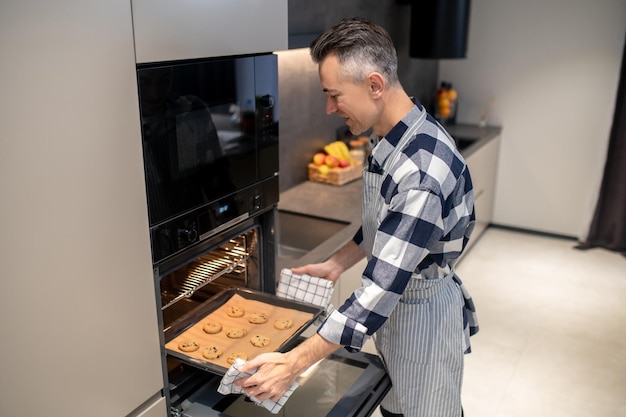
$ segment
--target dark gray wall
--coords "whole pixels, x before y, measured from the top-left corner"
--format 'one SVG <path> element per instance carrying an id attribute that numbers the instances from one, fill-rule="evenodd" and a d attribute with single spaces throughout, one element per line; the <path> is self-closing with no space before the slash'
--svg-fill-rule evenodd
<path id="1" fill-rule="evenodd" d="M 316 65 L 312 63 L 307 49 L 297 49 L 279 53 L 280 153 L 280 192 L 284 191 L 307 180 L 307 166 L 314 153 L 330 142 L 336 140 L 336 129 L 344 126 L 343 120 L 335 115 L 328 116 L 325 112 L 325 97 L 321 90 Z M 319 33 L 338 22 L 341 18 L 356 16 L 368 18 L 384 27 L 390 34 L 394 40 L 398 54 L 400 79 L 407 93 L 415 97 L 428 107 L 437 83 L 438 61 L 409 58 L 410 6 L 398 4 L 395 0 L 344 0 L 340 1 L 322 0 L 289 0 L 289 32 L 296 35 Z"/>

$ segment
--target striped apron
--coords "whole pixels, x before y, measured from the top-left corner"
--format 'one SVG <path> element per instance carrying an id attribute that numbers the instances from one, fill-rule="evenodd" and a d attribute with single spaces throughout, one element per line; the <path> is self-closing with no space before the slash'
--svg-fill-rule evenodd
<path id="1" fill-rule="evenodd" d="M 461 415 L 461 387 L 463 368 L 464 337 L 463 294 L 451 274 L 445 277 L 425 280 L 415 273 L 389 318 L 374 335 L 375 345 L 386 367 L 392 382 L 392 388 L 380 405 L 392 413 L 402 414 L 406 417 L 456 417 Z M 426 112 L 415 107 L 403 120 L 409 127 L 392 153 L 382 167 L 383 174 L 371 173 L 365 167 L 363 175 L 363 247 L 371 260 L 375 234 L 380 224 L 378 217 L 382 207 L 381 186 L 389 168 L 393 166 L 405 146 L 413 137 L 425 120 Z"/>

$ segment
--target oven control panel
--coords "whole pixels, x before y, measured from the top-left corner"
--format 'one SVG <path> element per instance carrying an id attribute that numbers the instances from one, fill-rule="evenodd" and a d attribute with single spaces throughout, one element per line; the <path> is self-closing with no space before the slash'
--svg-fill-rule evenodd
<path id="1" fill-rule="evenodd" d="M 278 177 L 277 175 L 220 199 L 192 212 L 168 221 L 151 228 L 151 235 L 153 260 L 155 264 L 192 246 L 251 217 L 277 204 L 279 196 L 278 187 Z"/>

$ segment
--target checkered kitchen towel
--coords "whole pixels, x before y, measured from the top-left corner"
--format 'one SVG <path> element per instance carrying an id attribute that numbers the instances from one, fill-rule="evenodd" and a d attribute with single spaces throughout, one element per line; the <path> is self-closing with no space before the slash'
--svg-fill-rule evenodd
<path id="1" fill-rule="evenodd" d="M 241 387 L 234 385 L 234 381 L 246 377 L 252 376 L 256 371 L 256 369 L 248 373 L 239 372 L 238 368 L 246 362 L 240 358 L 237 358 L 235 362 L 227 371 L 222 379 L 218 388 L 218 392 L 224 395 L 231 394 L 243 394 L 249 397 L 256 405 L 264 407 L 273 414 L 277 414 L 279 412 L 295 389 L 299 386 L 297 382 L 294 382 L 288 390 L 281 398 L 278 402 L 268 399 L 262 401 L 246 393 Z"/>
<path id="2" fill-rule="evenodd" d="M 327 315 L 334 309 L 330 302 L 331 297 L 333 293 L 333 285 L 332 281 L 321 278 L 311 276 L 307 274 L 294 274 L 290 269 L 284 268 L 281 272 L 279 283 L 276 294 L 280 297 L 307 303 L 319 306 L 325 309 Z M 318 320 L 318 324 L 322 322 Z"/>

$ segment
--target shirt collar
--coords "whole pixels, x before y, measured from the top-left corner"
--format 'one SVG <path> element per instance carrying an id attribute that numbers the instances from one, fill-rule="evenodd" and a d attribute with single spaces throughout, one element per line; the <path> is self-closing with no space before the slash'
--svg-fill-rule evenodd
<path id="1" fill-rule="evenodd" d="M 370 163 L 375 172 L 380 170 L 383 164 L 393 151 L 399 142 L 411 123 L 419 118 L 422 112 L 426 111 L 425 109 L 416 99 L 412 98 L 415 105 L 413 107 L 390 131 L 387 135 L 383 137 L 373 134 L 370 137 L 370 143 L 372 150 L 370 157 Z"/>

